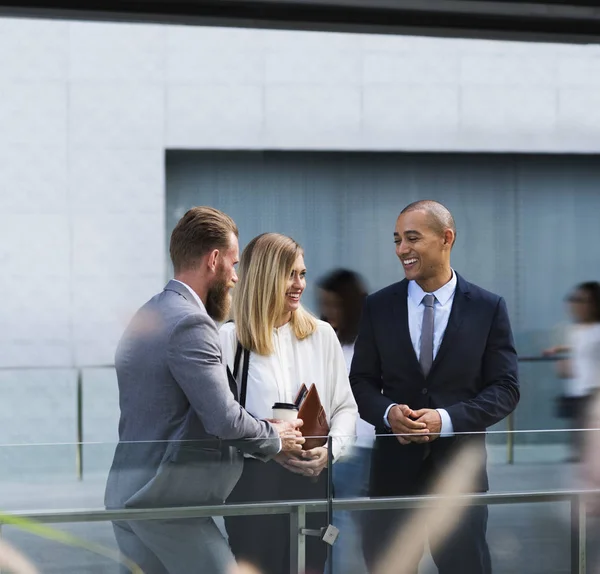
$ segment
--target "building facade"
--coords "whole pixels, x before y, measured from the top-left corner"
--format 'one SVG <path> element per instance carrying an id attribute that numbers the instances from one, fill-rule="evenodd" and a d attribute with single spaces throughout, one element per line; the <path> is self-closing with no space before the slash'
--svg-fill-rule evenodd
<path id="1" fill-rule="evenodd" d="M 0 384 L 6 400 L 0 401 L 2 443 L 75 441 L 75 368 L 84 367 L 84 440 L 112 442 L 116 437 L 117 404 L 114 374 L 110 367 L 117 339 L 134 310 L 163 286 L 169 272 L 165 246 L 174 221 L 189 205 L 209 203 L 228 210 L 239 221 L 243 241 L 266 228 L 296 235 L 306 246 L 313 277 L 339 263 L 360 270 L 375 289 L 400 276 L 391 245 L 392 222 L 403 204 L 426 195 L 446 202 L 456 215 L 459 228 L 455 267 L 474 280 L 506 296 L 523 354 L 538 352 L 547 331 L 562 319 L 561 296 L 573 282 L 595 277 L 600 261 L 592 246 L 597 228 L 600 136 L 600 51 L 599 47 L 429 38 L 10 19 L 0 19 L 0 234 L 0 258 L 4 268 Z M 524 413 L 538 413 L 539 392 L 551 400 L 549 368 L 521 404 Z M 545 426 L 553 420 L 548 406 L 533 425 Z"/>

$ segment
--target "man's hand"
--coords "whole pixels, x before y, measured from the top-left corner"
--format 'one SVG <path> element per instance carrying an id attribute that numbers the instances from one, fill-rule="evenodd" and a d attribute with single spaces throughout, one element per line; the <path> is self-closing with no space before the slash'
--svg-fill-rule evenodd
<path id="1" fill-rule="evenodd" d="M 427 432 L 427 426 L 425 422 L 412 420 L 418 418 L 415 412 L 406 405 L 396 405 L 390 409 L 388 416 L 388 421 L 394 434 L 397 435 L 415 435 L 413 436 L 397 436 L 398 441 L 405 446 L 411 442 L 429 442 L 429 437 L 423 435 Z"/>
<path id="2" fill-rule="evenodd" d="M 434 409 L 421 409 L 413 412 L 418 421 L 415 422 L 421 422 L 425 424 L 427 428 L 427 433 L 428 443 L 438 438 L 440 434 L 442 425 L 442 421 L 440 413 Z"/>
<path id="3" fill-rule="evenodd" d="M 279 434 L 282 444 L 281 453 L 298 454 L 302 454 L 302 445 L 305 441 L 301 433 L 298 429 L 303 425 L 303 421 L 299 419 L 290 422 L 278 420 L 269 419 L 266 421 L 271 424 Z"/>
<path id="4" fill-rule="evenodd" d="M 323 470 L 327 466 L 328 456 L 327 448 L 323 447 L 318 447 L 302 453 L 302 457 L 295 456 L 277 455 L 276 460 L 289 471 L 306 476 L 318 476 Z"/>

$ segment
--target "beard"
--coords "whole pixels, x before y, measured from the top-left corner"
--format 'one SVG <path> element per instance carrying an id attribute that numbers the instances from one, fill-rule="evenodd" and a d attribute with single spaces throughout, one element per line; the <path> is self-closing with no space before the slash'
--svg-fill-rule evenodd
<path id="1" fill-rule="evenodd" d="M 207 292 L 206 310 L 210 317 L 216 322 L 223 322 L 229 315 L 231 304 L 231 298 L 227 281 L 222 276 L 217 279 L 215 283 Z"/>

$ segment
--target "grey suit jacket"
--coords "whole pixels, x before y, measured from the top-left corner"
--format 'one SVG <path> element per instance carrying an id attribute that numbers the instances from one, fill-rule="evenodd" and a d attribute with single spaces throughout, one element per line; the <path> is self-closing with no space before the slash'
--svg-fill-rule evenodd
<path id="1" fill-rule="evenodd" d="M 120 405 L 119 441 L 107 482 L 105 501 L 107 508 L 173 506 L 202 504 L 223 502 L 239 478 L 243 464 L 240 450 L 263 457 L 270 457 L 278 452 L 280 444 L 277 432 L 270 424 L 256 419 L 246 412 L 235 399 L 229 387 L 225 366 L 221 363 L 221 348 L 217 326 L 184 285 L 176 281 L 170 281 L 162 292 L 151 299 L 136 313 L 118 345 L 115 361 L 119 389 Z"/>

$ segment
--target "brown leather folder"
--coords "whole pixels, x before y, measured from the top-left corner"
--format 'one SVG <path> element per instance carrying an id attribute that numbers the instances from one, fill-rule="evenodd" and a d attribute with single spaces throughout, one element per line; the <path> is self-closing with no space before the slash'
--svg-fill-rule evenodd
<path id="1" fill-rule="evenodd" d="M 299 410 L 298 414 L 298 418 L 302 419 L 304 424 L 300 429 L 306 440 L 303 446 L 303 450 L 309 450 L 313 448 L 324 446 L 327 442 L 327 438 L 330 429 L 327 423 L 326 414 L 321 402 L 317 388 L 313 383 L 309 389 L 303 384 L 298 393 L 295 403 Z M 309 437 L 319 437 L 317 438 L 307 438 Z"/>

